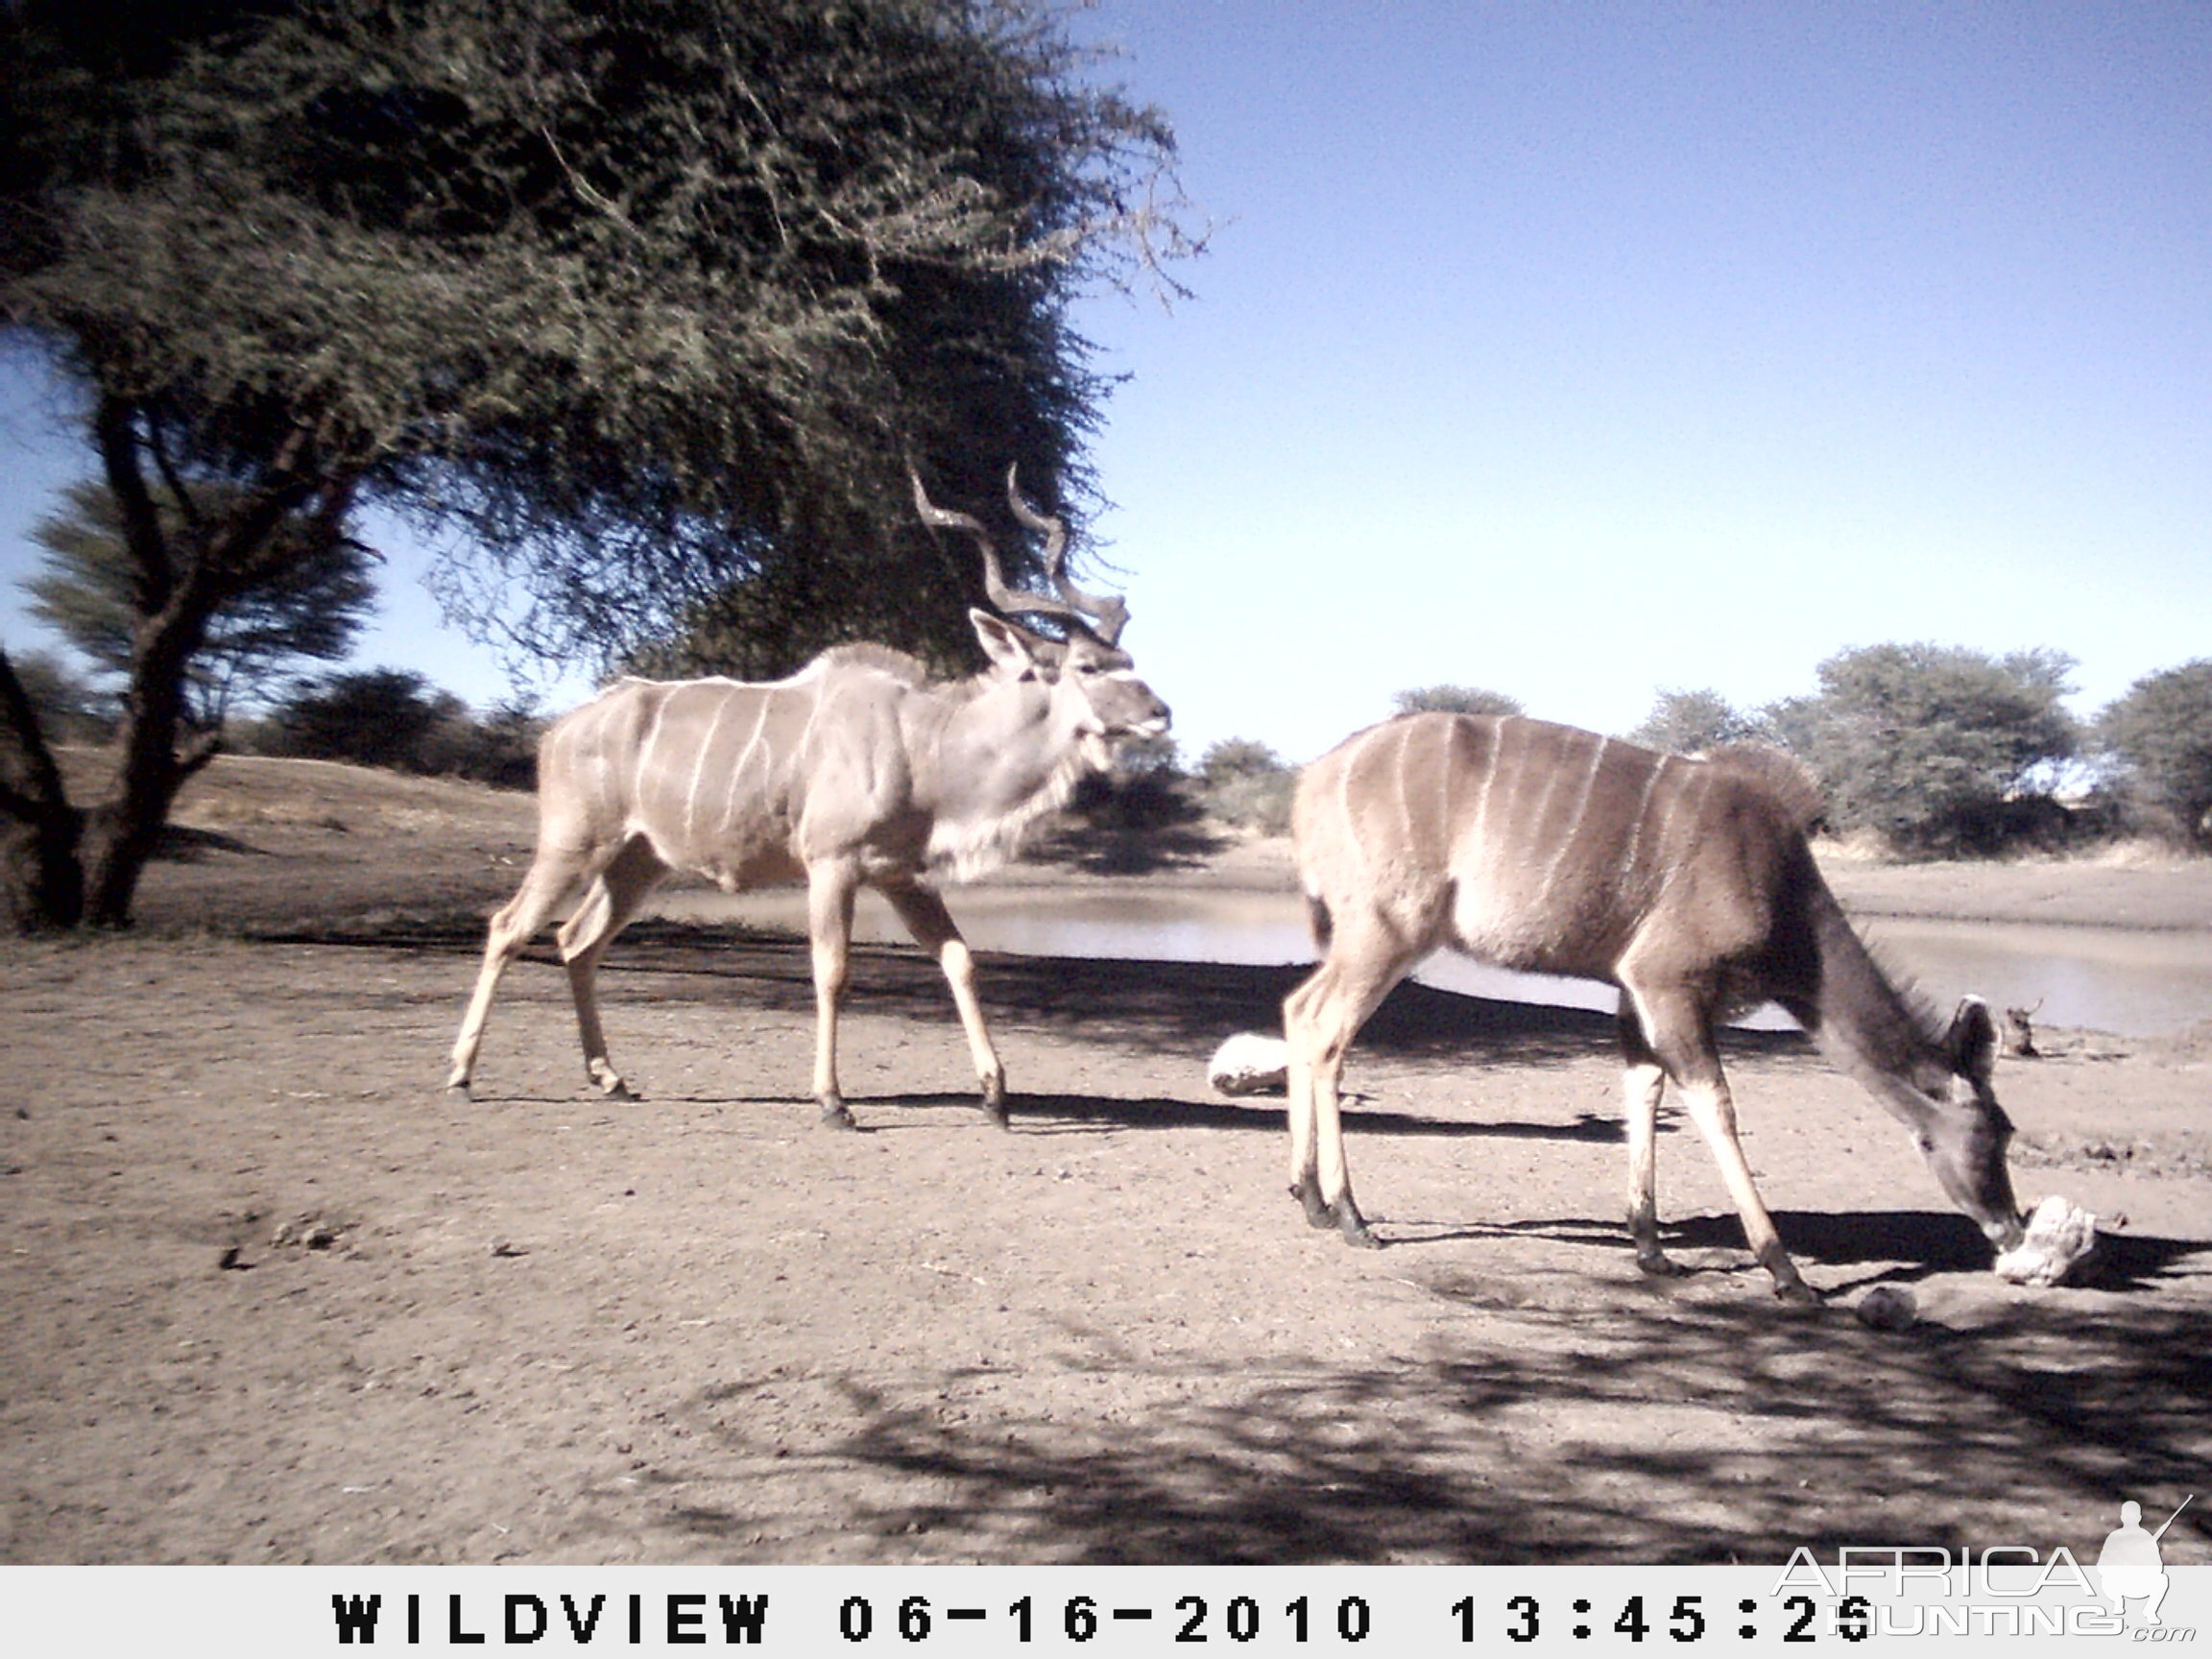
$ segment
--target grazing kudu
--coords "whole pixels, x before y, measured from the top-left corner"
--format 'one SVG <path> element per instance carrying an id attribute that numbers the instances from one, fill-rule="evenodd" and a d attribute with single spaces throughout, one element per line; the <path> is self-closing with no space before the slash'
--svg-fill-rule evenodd
<path id="1" fill-rule="evenodd" d="M 1714 1039 L 1717 1021 L 1768 999 L 1778 1002 L 1910 1129 L 1946 1193 L 2002 1248 L 2024 1237 L 2005 1158 L 2011 1127 L 1990 1090 L 1995 1031 L 1984 1003 L 1968 998 L 1939 1031 L 1885 979 L 1820 877 L 1805 839 L 1820 803 L 1813 781 L 1777 750 L 1735 746 L 1699 760 L 1660 754 L 1581 731 L 1518 717 L 1419 713 L 1366 729 L 1305 769 L 1292 809 L 1297 860 L 1324 961 L 1285 1002 L 1292 1189 L 1315 1227 L 1335 1226 L 1351 1243 L 1375 1245 L 1352 1195 L 1342 1145 L 1338 1092 L 1346 1047 L 1390 989 L 1430 951 L 1448 946 L 1501 968 L 1607 980 L 1620 987 L 1629 1159 L 1629 1227 L 1639 1265 L 1655 1275 L 1677 1271 L 1660 1248 L 1654 1192 L 1655 1113 L 1668 1079 L 1681 1092 L 1740 1212 L 1750 1246 L 1786 1299 L 1811 1300 L 1756 1190 L 1737 1136 L 1733 1104 Z"/>
<path id="2" fill-rule="evenodd" d="M 988 595 L 1000 610 L 1054 615 L 1065 623 L 1064 644 L 976 609 L 969 614 L 991 665 L 972 679 L 933 684 L 919 661 L 881 645 L 831 648 L 788 680 L 761 685 L 713 678 L 671 683 L 625 679 L 554 724 L 540 745 L 538 853 L 517 895 L 492 919 L 482 968 L 454 1048 L 449 1086 L 467 1091 L 494 989 L 511 960 L 574 893 L 583 897 L 559 932 L 590 1081 L 610 1095 L 628 1092 L 608 1059 L 593 982 L 607 946 L 670 870 L 698 872 L 732 893 L 781 881 L 805 881 L 818 1018 L 813 1091 L 829 1126 L 854 1126 L 839 1089 L 834 1051 L 857 887 L 882 892 L 917 942 L 941 963 L 967 1035 L 988 1116 L 1005 1125 L 1005 1076 L 981 1015 L 969 950 L 931 880 L 938 872 L 965 879 L 1004 861 L 1029 828 L 1064 803 L 1082 775 L 1109 764 L 1116 740 L 1166 732 L 1170 715 L 1117 644 L 1127 612 L 1119 597 L 1084 594 L 1066 579 L 1064 528 L 1022 500 L 1010 471 L 1007 492 L 1018 518 L 1047 533 L 1045 561 L 1060 598 L 1007 589 L 992 541 L 975 518 L 932 507 L 916 479 L 915 501 L 926 522 L 973 534 L 982 552 Z"/>

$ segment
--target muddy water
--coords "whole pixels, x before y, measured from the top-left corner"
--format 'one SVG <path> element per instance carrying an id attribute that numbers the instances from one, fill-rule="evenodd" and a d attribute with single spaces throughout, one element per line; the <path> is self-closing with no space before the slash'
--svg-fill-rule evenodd
<path id="1" fill-rule="evenodd" d="M 2140 1037 L 2165 1034 L 2212 1018 L 2212 933 L 1878 919 L 1863 928 L 1892 974 L 1913 979 L 1937 999 L 1972 992 L 2002 1007 L 2040 1002 L 2038 1025 L 2083 1027 Z M 965 934 L 976 949 L 1025 954 L 1273 964 L 1311 960 L 1301 903 L 1292 894 L 1159 891 L 1146 895 L 1062 893 L 982 888 L 954 892 L 950 901 Z M 1415 976 L 1435 986 L 1494 998 L 1612 1010 L 1617 993 L 1604 984 L 1505 973 L 1448 954 L 1426 963 Z M 661 898 L 656 914 L 805 931 L 805 899 L 798 890 L 778 890 L 735 897 L 683 890 Z M 864 893 L 854 921 L 857 939 L 902 942 L 907 938 L 886 905 Z M 1787 1027 L 1788 1019 L 1770 1008 L 1745 1023 Z"/>

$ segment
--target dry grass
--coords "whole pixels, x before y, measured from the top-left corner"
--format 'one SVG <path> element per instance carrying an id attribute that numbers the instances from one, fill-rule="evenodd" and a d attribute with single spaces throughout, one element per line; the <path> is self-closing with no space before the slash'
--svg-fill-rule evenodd
<path id="1" fill-rule="evenodd" d="M 227 830 L 254 826 L 336 830 L 385 829 L 403 833 L 451 830 L 477 832 L 499 830 L 527 834 L 535 816 L 531 795 L 452 779 L 417 777 L 319 759 L 228 755 L 219 757 L 184 787 L 171 819 L 179 828 Z M 113 774 L 114 753 L 107 749 L 64 748 L 58 752 L 72 797 L 82 802 L 105 792 Z"/>

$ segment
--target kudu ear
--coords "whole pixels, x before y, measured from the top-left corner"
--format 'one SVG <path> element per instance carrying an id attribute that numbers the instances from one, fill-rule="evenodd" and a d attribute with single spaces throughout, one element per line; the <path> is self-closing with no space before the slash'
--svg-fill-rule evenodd
<path id="1" fill-rule="evenodd" d="M 1997 1042 L 1996 1026 L 1987 1006 L 1980 998 L 1968 996 L 1960 1000 L 1946 1035 L 1945 1046 L 1956 1071 L 1978 1085 L 1987 1085 L 1992 1078 Z"/>
<path id="2" fill-rule="evenodd" d="M 1039 661 L 1041 638 L 1017 625 L 978 609 L 971 609 L 969 614 L 978 641 L 996 668 L 1008 675 L 1017 675 L 1036 667 Z"/>

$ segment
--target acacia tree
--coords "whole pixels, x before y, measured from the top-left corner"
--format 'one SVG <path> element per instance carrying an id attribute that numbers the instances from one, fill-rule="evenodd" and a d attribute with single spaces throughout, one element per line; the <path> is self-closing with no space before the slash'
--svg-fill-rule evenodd
<path id="1" fill-rule="evenodd" d="M 111 734 L 114 717 L 108 701 L 75 669 L 51 652 L 32 651 L 16 659 L 13 664 L 20 685 L 43 730 L 55 741 L 66 743 L 96 743 Z"/>
<path id="2" fill-rule="evenodd" d="M 2100 737 L 2125 763 L 2127 796 L 2146 820 L 2203 849 L 2212 849 L 2212 658 L 2144 676 L 2100 715 Z"/>
<path id="3" fill-rule="evenodd" d="M 2063 705 L 2074 660 L 2056 651 L 2032 650 L 1994 658 L 1972 649 L 1913 642 L 1846 650 L 1818 664 L 1819 693 L 1779 704 L 1767 712 L 1777 734 L 1818 772 L 1826 790 L 1829 822 L 1838 830 L 1872 829 L 1905 849 L 1938 853 L 1989 851 L 2004 835 L 2009 803 L 2046 793 L 2053 769 L 2077 753 L 2077 725 Z"/>
<path id="4" fill-rule="evenodd" d="M 1628 741 L 1668 753 L 1694 756 L 1727 744 L 1750 741 L 1766 731 L 1758 716 L 1737 710 L 1717 690 L 1661 689 L 1656 695 L 1651 711 L 1640 725 L 1625 734 Z"/>
<path id="5" fill-rule="evenodd" d="M 1286 833 L 1298 771 L 1267 744 L 1254 739 L 1232 737 L 1214 741 L 1201 757 L 1196 769 L 1199 798 L 1206 812 L 1228 824 L 1268 835 Z"/>
<path id="6" fill-rule="evenodd" d="M 1010 459 L 1047 507 L 1081 521 L 1089 486 L 1080 452 L 1105 388 L 1066 314 L 1074 294 L 1181 252 L 1164 121 L 1098 84 L 1052 14 L 1029 0 L 202 0 L 156 9 L 98 0 L 0 0 L 0 316 L 35 333 L 85 396 L 87 427 L 134 566 L 132 656 L 114 789 L 81 816 L 65 799 L 29 701 L 0 654 L 0 800 L 6 881 L 18 923 L 121 925 L 174 793 L 212 747 L 180 742 L 185 670 L 220 606 L 286 564 L 287 522 L 329 532 L 372 501 L 394 509 L 449 549 L 439 582 L 450 611 L 541 654 L 604 662 L 720 607 L 740 647 L 783 660 L 847 632 L 947 653 L 981 583 L 963 558 L 914 528 L 903 469 L 918 465 L 942 499 L 984 500 Z"/>
<path id="7" fill-rule="evenodd" d="M 210 614 L 202 646 L 187 665 L 184 718 L 197 733 L 218 732 L 232 702 L 265 700 L 301 660 L 332 661 L 347 656 L 373 608 L 374 592 L 369 574 L 375 553 L 332 526 L 292 519 L 273 531 L 276 547 L 267 581 L 242 589 Z M 42 571 L 23 584 L 33 598 L 29 610 L 105 674 L 128 680 L 134 637 L 137 573 L 111 492 L 97 483 L 82 482 L 63 491 L 65 508 L 34 525 L 31 538 L 47 551 Z M 187 531 L 187 516 L 165 504 L 163 533 L 172 541 Z"/>

